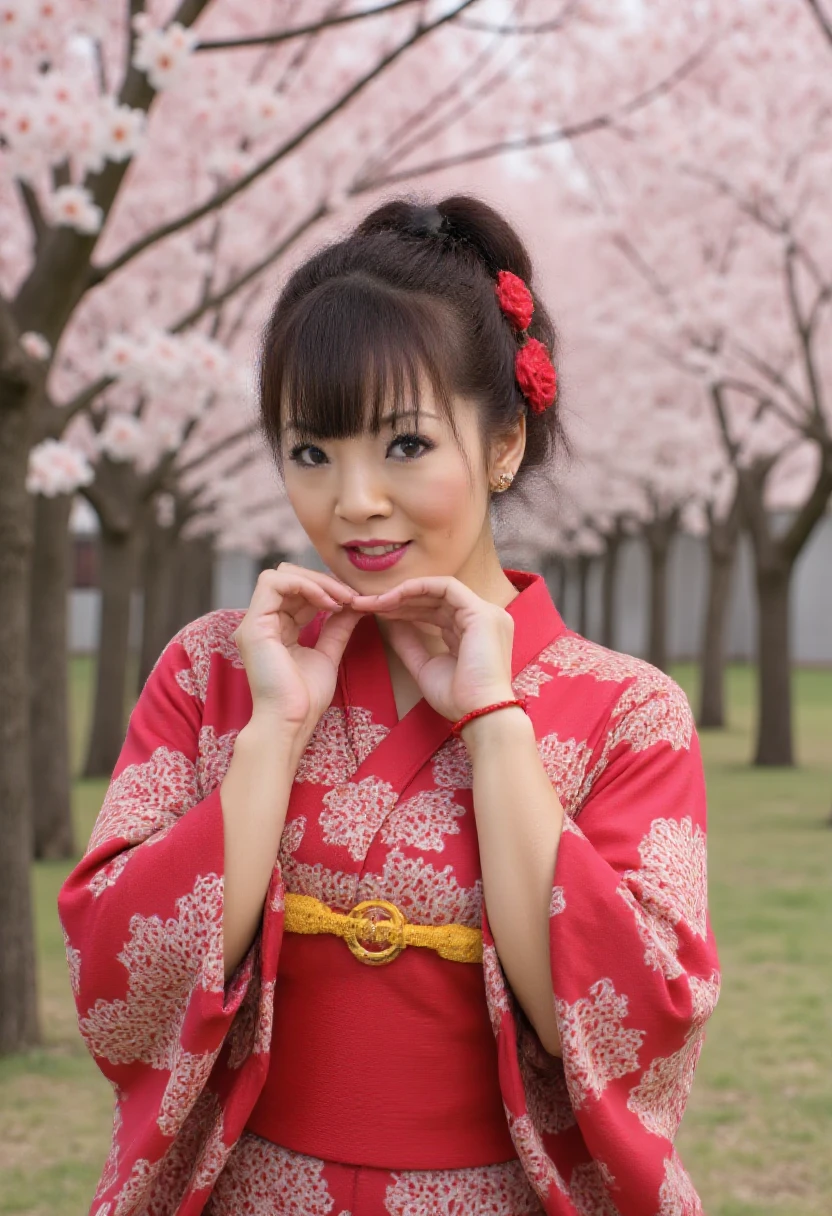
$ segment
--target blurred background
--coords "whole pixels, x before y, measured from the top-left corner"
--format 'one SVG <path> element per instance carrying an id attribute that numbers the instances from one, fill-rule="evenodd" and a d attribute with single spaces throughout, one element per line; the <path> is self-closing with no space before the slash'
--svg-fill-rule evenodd
<path id="1" fill-rule="evenodd" d="M 560 326 L 562 398 L 574 452 L 520 500 L 506 493 L 494 525 L 503 565 L 541 571 L 567 624 L 603 644 L 650 659 L 684 685 L 700 725 L 709 783 L 709 898 L 724 980 L 676 1145 L 710 1216 L 805 1216 L 832 1211 L 832 882 L 832 224 L 832 3 L 828 0 L 456 0 L 183 0 L 178 4 L 117 0 L 0 0 L 0 1016 L 0 1214 L 85 1214 L 109 1148 L 113 1094 L 79 1038 L 55 899 L 59 886 L 85 848 L 139 690 L 167 640 L 185 623 L 214 608 L 246 608 L 259 570 L 282 559 L 322 568 L 295 520 L 255 427 L 258 332 L 287 273 L 320 244 L 338 238 L 383 198 L 404 193 L 421 202 L 470 191 L 501 209 L 526 239 L 536 265 L 535 287 Z"/>

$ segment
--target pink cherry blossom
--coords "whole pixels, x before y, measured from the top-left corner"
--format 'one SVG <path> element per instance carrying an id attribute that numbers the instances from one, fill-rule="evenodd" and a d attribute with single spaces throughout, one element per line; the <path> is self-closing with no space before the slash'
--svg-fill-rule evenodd
<path id="1" fill-rule="evenodd" d="M 22 334 L 19 341 L 22 348 L 30 357 L 39 361 L 46 361 L 50 356 L 52 352 L 52 348 L 50 344 L 43 335 L 32 331 L 28 331 Z"/>
<path id="2" fill-rule="evenodd" d="M 47 214 L 52 224 L 71 227 L 82 233 L 91 234 L 98 232 L 102 224 L 103 214 L 101 207 L 94 203 L 88 189 L 82 186 L 67 185 L 58 188 L 46 201 Z"/>
<path id="3" fill-rule="evenodd" d="M 27 487 L 30 493 L 39 493 L 48 497 L 75 492 L 78 488 L 93 481 L 94 470 L 81 452 L 74 446 L 65 442 L 47 438 L 30 451 Z"/>
<path id="4" fill-rule="evenodd" d="M 166 29 L 155 29 L 142 24 L 133 57 L 134 66 L 145 71 L 151 84 L 157 91 L 168 88 L 180 79 L 197 38 L 194 32 L 173 21 Z"/>

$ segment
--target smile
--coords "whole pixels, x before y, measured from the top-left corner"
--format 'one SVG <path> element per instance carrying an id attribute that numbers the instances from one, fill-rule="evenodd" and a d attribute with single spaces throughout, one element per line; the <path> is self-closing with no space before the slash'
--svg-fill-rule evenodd
<path id="1" fill-rule="evenodd" d="M 346 546 L 347 554 L 353 565 L 360 569 L 369 571 L 385 569 L 397 563 L 405 553 L 411 542 L 406 542 L 398 545 L 381 545 L 361 547 Z"/>

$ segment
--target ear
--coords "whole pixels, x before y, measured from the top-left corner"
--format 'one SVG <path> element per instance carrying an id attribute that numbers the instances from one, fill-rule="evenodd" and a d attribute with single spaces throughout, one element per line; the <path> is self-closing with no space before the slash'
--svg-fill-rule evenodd
<path id="1" fill-rule="evenodd" d="M 521 464 L 526 444 L 526 419 L 524 414 L 520 414 L 513 428 L 496 439 L 492 447 L 491 474 L 497 467 L 504 468 L 509 467 L 516 471 Z"/>

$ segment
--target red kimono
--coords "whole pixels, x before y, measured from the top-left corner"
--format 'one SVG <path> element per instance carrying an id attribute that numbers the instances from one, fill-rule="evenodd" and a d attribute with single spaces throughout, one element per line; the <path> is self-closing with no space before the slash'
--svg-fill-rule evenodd
<path id="1" fill-rule="evenodd" d="M 279 1194 L 292 1193 L 291 1212 L 337 1216 L 347 1200 L 331 1191 L 328 1169 L 367 1166 L 383 1184 L 378 1212 L 574 1216 L 694 1216 L 703 1210 L 674 1145 L 721 980 L 707 906 L 705 789 L 699 747 L 687 699 L 671 679 L 644 662 L 603 648 L 566 629 L 539 574 L 505 571 L 520 593 L 507 608 L 514 620 L 512 687 L 527 700 L 541 761 L 567 813 L 552 880 L 550 911 L 551 973 L 563 1059 L 547 1054 L 507 981 L 488 926 L 478 854 L 467 746 L 423 699 L 398 721 L 381 635 L 372 615 L 356 625 L 339 669 L 337 690 L 300 761 L 258 934 L 233 976 L 224 983 L 222 931 L 224 832 L 219 786 L 252 707 L 247 677 L 232 635 L 245 613 L 217 610 L 186 626 L 164 649 L 142 692 L 87 851 L 61 888 L 59 906 L 81 1035 L 116 1094 L 111 1148 L 90 1211 L 91 1216 L 272 1214 Z M 367 899 L 390 899 L 417 925 L 460 924 L 482 929 L 483 963 L 448 961 L 431 948 L 409 946 L 387 966 L 361 966 L 340 937 L 283 932 L 286 893 L 310 894 L 340 913 Z M 301 634 L 301 644 L 315 645 L 322 613 Z"/>

